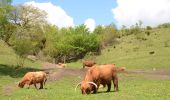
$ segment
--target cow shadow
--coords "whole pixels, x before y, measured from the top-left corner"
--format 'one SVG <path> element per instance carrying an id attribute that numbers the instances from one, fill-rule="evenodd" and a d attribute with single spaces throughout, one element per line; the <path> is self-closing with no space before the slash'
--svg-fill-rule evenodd
<path id="1" fill-rule="evenodd" d="M 0 76 L 11 76 L 9 77 L 16 78 L 23 77 L 23 76 L 26 72 L 33 71 L 38 71 L 41 69 L 31 68 L 26 67 L 17 69 L 15 68 L 17 67 L 8 65 L 0 64 Z"/>
<path id="2" fill-rule="evenodd" d="M 95 94 L 107 93 L 112 93 L 117 91 L 109 91 L 111 92 L 103 91 L 99 91 Z M 118 90 L 118 92 L 119 92 L 119 91 Z"/>

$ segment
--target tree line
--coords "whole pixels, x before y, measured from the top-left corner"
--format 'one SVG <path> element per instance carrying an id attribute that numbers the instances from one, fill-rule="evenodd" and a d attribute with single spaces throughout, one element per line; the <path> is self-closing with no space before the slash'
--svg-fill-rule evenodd
<path id="1" fill-rule="evenodd" d="M 30 5 L 21 5 L 13 6 L 9 3 L 5 3 L 5 4 L 1 2 L 0 5 L 0 39 L 4 41 L 5 41 L 5 43 L 12 47 L 22 60 L 28 55 L 33 55 L 37 56 L 41 54 L 44 56 L 48 57 L 53 60 L 52 61 L 56 63 L 61 62 L 67 62 L 75 60 L 82 58 L 88 53 L 96 54 L 100 54 L 102 48 L 107 45 L 112 43 L 118 36 L 116 32 L 117 30 L 114 24 L 111 24 L 107 26 L 100 26 L 102 25 L 97 26 L 95 30 L 91 33 L 88 28 L 83 24 L 73 27 L 66 27 L 60 28 L 56 26 L 51 24 L 46 21 L 47 13 L 37 8 Z"/>

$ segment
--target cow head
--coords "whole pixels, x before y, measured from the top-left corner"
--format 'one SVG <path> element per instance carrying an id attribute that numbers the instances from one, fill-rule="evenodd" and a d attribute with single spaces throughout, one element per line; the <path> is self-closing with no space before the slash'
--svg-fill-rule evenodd
<path id="1" fill-rule="evenodd" d="M 77 85 L 75 89 L 76 92 L 76 88 L 80 85 L 82 85 L 80 87 L 82 94 L 90 94 L 92 90 L 93 91 L 95 89 L 97 89 L 97 85 L 93 82 L 89 82 L 83 81 L 78 84 Z"/>
<path id="2" fill-rule="evenodd" d="M 19 82 L 18 87 L 23 88 L 25 84 L 23 82 Z"/>

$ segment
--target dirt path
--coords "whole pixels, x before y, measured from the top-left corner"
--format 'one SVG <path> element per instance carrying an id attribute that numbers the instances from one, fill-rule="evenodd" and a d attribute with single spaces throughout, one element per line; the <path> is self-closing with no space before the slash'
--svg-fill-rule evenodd
<path id="1" fill-rule="evenodd" d="M 159 79 L 166 80 L 170 80 L 170 69 L 162 69 L 160 70 L 140 70 L 126 71 L 125 73 L 130 75 L 131 74 L 142 75 L 146 78 L 153 79 Z"/>
<path id="2" fill-rule="evenodd" d="M 54 81 L 59 80 L 64 77 L 67 76 L 78 76 L 82 77 L 85 73 L 87 69 L 78 69 L 66 68 L 62 68 L 56 64 L 47 63 L 43 63 L 45 64 L 42 64 L 42 70 L 46 72 L 49 72 L 48 79 L 48 81 Z"/>
<path id="3" fill-rule="evenodd" d="M 87 70 L 88 69 L 76 69 L 62 68 L 58 68 L 57 65 L 48 63 L 44 63 L 43 66 L 43 68 L 45 71 L 49 71 L 50 72 L 49 76 L 49 80 L 51 81 L 56 80 L 58 80 L 65 76 L 71 75 L 72 76 L 83 76 Z M 128 74 L 138 74 L 143 75 L 147 78 L 165 79 L 166 79 L 170 80 L 170 69 L 162 69 L 160 70 L 127 70 L 123 73 Z"/>
<path id="4" fill-rule="evenodd" d="M 61 68 L 59 67 L 55 64 L 47 63 L 43 63 L 42 66 L 42 70 L 46 72 L 49 72 L 48 79 L 47 83 L 48 82 L 53 81 L 57 81 L 61 79 L 66 76 L 80 76 L 82 79 L 84 75 L 87 70 L 88 69 L 73 69 L 66 67 L 68 68 Z M 133 70 L 128 71 L 128 70 L 123 73 L 128 76 L 129 75 L 133 74 L 134 76 L 135 74 L 138 75 L 138 74 L 142 75 L 147 78 L 157 79 L 170 80 L 170 69 L 165 70 L 166 69 L 162 70 L 149 71 L 143 70 L 135 70 L 131 71 Z M 4 86 L 3 90 L 5 95 L 9 95 L 9 94 L 17 89 L 18 89 L 16 82 L 15 84 L 9 84 L 5 86 Z"/>

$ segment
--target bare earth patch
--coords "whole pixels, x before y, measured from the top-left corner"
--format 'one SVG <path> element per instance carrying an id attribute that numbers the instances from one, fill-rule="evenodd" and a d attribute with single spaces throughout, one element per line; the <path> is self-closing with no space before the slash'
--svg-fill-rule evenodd
<path id="1" fill-rule="evenodd" d="M 159 79 L 166 80 L 170 80 L 170 69 L 162 69 L 160 70 L 141 70 L 127 71 L 124 73 L 129 74 L 138 74 L 142 75 L 146 78 L 153 79 Z"/>

